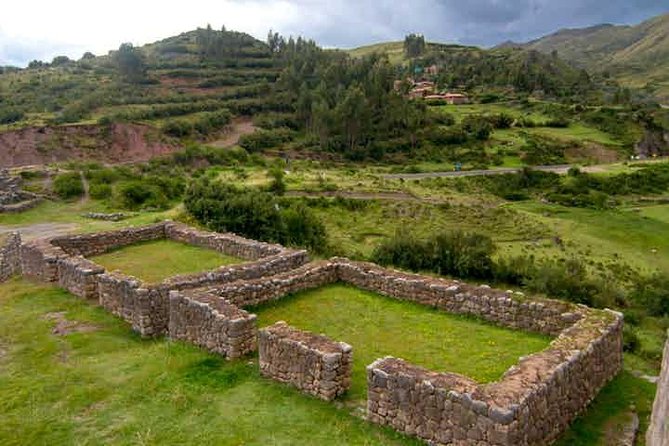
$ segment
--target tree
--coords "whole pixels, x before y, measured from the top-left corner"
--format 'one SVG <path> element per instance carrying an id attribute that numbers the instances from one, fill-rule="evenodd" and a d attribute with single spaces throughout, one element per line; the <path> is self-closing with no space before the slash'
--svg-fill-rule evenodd
<path id="1" fill-rule="evenodd" d="M 404 50 L 407 57 L 413 58 L 418 57 L 423 54 L 426 48 L 425 40 L 423 35 L 417 34 L 410 34 L 405 37 L 404 44 Z"/>
<path id="2" fill-rule="evenodd" d="M 127 82 L 134 83 L 138 83 L 145 79 L 146 72 L 146 68 L 143 56 L 131 43 L 123 43 L 119 48 L 114 57 L 115 62 L 120 74 Z"/>

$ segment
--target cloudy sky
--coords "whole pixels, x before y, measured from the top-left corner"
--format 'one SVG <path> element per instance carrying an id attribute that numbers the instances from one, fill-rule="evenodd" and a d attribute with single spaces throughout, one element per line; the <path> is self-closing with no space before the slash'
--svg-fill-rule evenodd
<path id="1" fill-rule="evenodd" d="M 123 0 L 106 1 L 80 0 L 11 0 L 2 5 L 0 15 L 0 65 L 24 65 L 32 59 L 47 60 L 62 54 L 78 59 L 86 50 L 101 55 L 125 42 L 144 44 L 210 23 L 215 28 L 225 25 L 229 29 L 244 31 L 264 40 L 270 27 L 286 35 L 301 35 L 314 39 L 323 46 L 347 48 L 375 42 L 400 39 L 409 32 L 423 33 L 430 41 L 451 42 L 488 46 L 508 40 L 523 41 L 538 37 L 564 27 L 581 27 L 600 23 L 633 24 L 669 10 L 668 0 L 414 0 L 405 2 L 396 0 Z"/>

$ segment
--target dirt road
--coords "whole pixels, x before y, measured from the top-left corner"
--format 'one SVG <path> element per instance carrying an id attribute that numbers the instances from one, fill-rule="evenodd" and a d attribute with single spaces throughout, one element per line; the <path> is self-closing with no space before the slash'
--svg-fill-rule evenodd
<path id="1" fill-rule="evenodd" d="M 501 168 L 497 169 L 460 171 L 444 171 L 438 172 L 416 173 L 384 174 L 380 176 L 385 179 L 403 179 L 407 180 L 412 179 L 438 178 L 445 177 L 458 177 L 485 176 L 515 173 L 522 171 L 522 168 Z M 561 174 L 566 174 L 572 165 L 553 165 L 551 166 L 532 166 L 532 170 L 536 170 Z M 599 172 L 603 171 L 603 166 L 599 165 L 580 167 L 580 171 L 591 173 Z"/>

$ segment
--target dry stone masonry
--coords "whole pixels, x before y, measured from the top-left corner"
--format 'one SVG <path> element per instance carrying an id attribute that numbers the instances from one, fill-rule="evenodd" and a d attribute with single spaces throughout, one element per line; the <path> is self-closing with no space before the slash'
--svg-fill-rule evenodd
<path id="1" fill-rule="evenodd" d="M 222 300 L 208 294 L 195 291 L 171 291 L 170 296 L 169 329 L 169 338 L 186 341 L 231 359 L 242 357 L 256 350 L 256 316 Z"/>
<path id="2" fill-rule="evenodd" d="M 329 402 L 347 391 L 351 384 L 352 362 L 352 347 L 346 343 L 333 341 L 324 336 L 302 331 L 288 325 L 282 321 L 260 330 L 258 339 L 260 372 L 263 376 L 271 378 L 281 382 L 290 384 L 307 393 Z"/>
<path id="3" fill-rule="evenodd" d="M 652 412 L 650 424 L 647 432 L 646 441 L 646 446 L 669 446 L 669 338 L 665 345 L 660 376 L 657 385 L 657 389 Z"/>
<path id="4" fill-rule="evenodd" d="M 5 281 L 14 275 L 19 274 L 21 270 L 20 259 L 20 252 L 21 238 L 19 233 L 12 233 L 4 237 L 0 236 L 0 283 Z"/>
<path id="5" fill-rule="evenodd" d="M 81 298 L 98 300 L 101 306 L 130 323 L 135 330 L 144 336 L 157 336 L 167 334 L 168 330 L 170 309 L 169 292 L 173 290 L 184 290 L 277 274 L 298 267 L 309 260 L 305 251 L 287 249 L 281 246 L 249 240 L 235 235 L 204 232 L 175 222 L 163 222 L 147 226 L 89 234 L 65 236 L 33 240 L 21 245 L 21 264 L 24 274 L 42 281 L 56 283 Z M 247 262 L 200 273 L 172 277 L 158 284 L 147 284 L 136 278 L 116 272 L 106 272 L 104 268 L 87 258 L 137 243 L 165 238 L 212 249 L 227 255 L 239 257 Z"/>
<path id="6" fill-rule="evenodd" d="M 523 358 L 497 382 L 483 385 L 458 374 L 432 372 L 392 357 L 379 360 L 368 367 L 368 420 L 438 444 L 489 446 L 543 445 L 552 443 L 592 400 L 603 386 L 618 373 L 622 365 L 622 315 L 608 310 L 593 310 L 584 306 L 546 299 L 529 299 L 513 293 L 455 281 L 403 273 L 370 264 L 335 258 L 328 261 L 314 262 L 272 277 L 228 283 L 204 289 L 204 293 L 241 307 L 253 306 L 280 299 L 286 295 L 340 281 L 394 298 L 408 300 L 453 313 L 472 315 L 502 326 L 556 336 L 547 350 Z M 263 367 L 267 370 L 284 355 L 266 356 Z"/>
<path id="7" fill-rule="evenodd" d="M 173 339 L 186 341 L 233 360 L 259 350 L 261 374 L 298 387 L 309 394 L 328 400 L 343 394 L 351 383 L 352 347 L 280 323 L 258 331 L 256 316 L 244 309 L 279 299 L 294 293 L 340 281 L 393 298 L 408 300 L 447 312 L 476 316 L 497 325 L 554 336 L 548 349 L 522 358 L 495 383 L 481 384 L 461 375 L 430 371 L 392 357 L 377 360 L 367 368 L 368 393 L 367 416 L 371 422 L 389 426 L 437 445 L 471 446 L 530 446 L 551 444 L 622 367 L 622 314 L 546 299 L 529 298 L 510 292 L 448 280 L 409 274 L 342 258 L 307 263 L 307 253 L 249 240 L 234 235 L 203 232 L 178 223 L 166 222 L 153 225 L 101 233 L 29 241 L 20 246 L 20 268 L 25 275 L 56 284 L 83 298 L 97 299 L 102 306 L 130 323 L 135 330 L 145 336 L 169 335 Z M 147 240 L 166 238 L 211 249 L 247 260 L 243 263 L 196 274 L 172 277 L 158 284 L 149 284 L 116 272 L 107 272 L 86 257 Z M 667 446 L 666 439 L 666 393 L 669 367 L 667 351 L 649 441 L 650 446 Z M 18 252 L 15 239 L 11 247 L 0 250 L 0 262 L 5 252 Z"/>
<path id="8" fill-rule="evenodd" d="M 0 169 L 0 213 L 20 212 L 31 208 L 37 205 L 42 199 L 35 194 L 22 190 L 22 183 L 20 177 L 11 176 L 6 169 Z"/>

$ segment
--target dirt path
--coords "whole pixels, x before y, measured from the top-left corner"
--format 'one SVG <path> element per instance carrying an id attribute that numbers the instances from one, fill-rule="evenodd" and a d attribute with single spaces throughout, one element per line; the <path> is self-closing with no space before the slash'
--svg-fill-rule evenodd
<path id="1" fill-rule="evenodd" d="M 90 197 L 89 189 L 89 184 L 83 172 L 84 171 L 79 172 L 83 188 L 83 195 L 81 199 L 81 203 L 85 203 L 89 201 Z"/>
<path id="2" fill-rule="evenodd" d="M 338 197 L 363 200 L 367 199 L 374 200 L 380 199 L 383 200 L 406 201 L 422 200 L 420 198 L 404 192 L 364 192 L 342 191 L 327 191 L 319 192 L 297 191 L 289 191 L 284 194 L 291 197 Z"/>
<path id="3" fill-rule="evenodd" d="M 235 146 L 238 142 L 241 136 L 250 134 L 256 131 L 257 127 L 254 126 L 251 118 L 238 118 L 233 120 L 230 126 L 230 131 L 226 133 L 224 138 L 215 141 L 209 144 L 210 145 L 215 147 L 224 148 Z"/>
<path id="4" fill-rule="evenodd" d="M 63 235 L 74 232 L 78 229 L 79 225 L 72 223 L 41 223 L 37 224 L 22 226 L 12 226 L 0 225 L 0 235 L 19 231 L 23 240 L 28 240 L 42 237 Z"/>
<path id="5" fill-rule="evenodd" d="M 499 169 L 461 171 L 449 171 L 418 173 L 394 174 L 384 174 L 381 178 L 388 179 L 423 179 L 428 178 L 457 177 L 488 176 L 522 172 L 522 168 L 501 168 Z M 535 166 L 531 169 L 562 174 L 566 174 L 568 170 L 573 166 L 570 165 L 557 165 L 553 166 Z M 580 169 L 589 173 L 594 168 L 599 166 L 589 166 Z"/>

